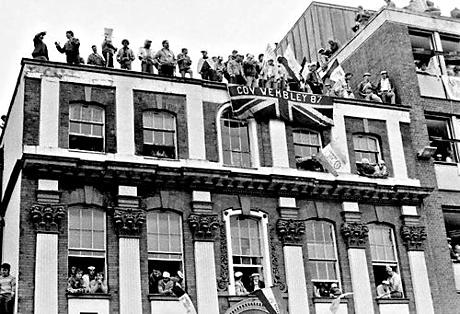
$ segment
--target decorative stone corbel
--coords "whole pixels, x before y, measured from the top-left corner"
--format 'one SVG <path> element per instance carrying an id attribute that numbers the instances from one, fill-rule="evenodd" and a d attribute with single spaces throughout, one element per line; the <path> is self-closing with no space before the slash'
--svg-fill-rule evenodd
<path id="1" fill-rule="evenodd" d="M 32 221 L 36 228 L 36 232 L 59 232 L 60 228 L 61 220 L 66 216 L 65 206 L 61 205 L 52 205 L 34 204 L 29 210 L 30 216 Z"/>
<path id="2" fill-rule="evenodd" d="M 276 225 L 276 229 L 278 236 L 283 244 L 284 245 L 302 245 L 303 236 L 305 232 L 305 225 L 304 221 L 295 220 L 291 219 L 278 219 Z"/>
<path id="3" fill-rule="evenodd" d="M 341 231 L 342 235 L 346 241 L 347 248 L 365 248 L 367 243 L 369 229 L 366 225 L 360 222 L 344 222 L 341 227 Z"/>
<path id="4" fill-rule="evenodd" d="M 403 225 L 401 228 L 401 236 L 406 246 L 408 251 L 420 251 L 424 250 L 423 244 L 427 237 L 426 231 L 425 230 L 425 226 L 407 225 Z"/>
<path id="5" fill-rule="evenodd" d="M 218 219 L 217 214 L 190 214 L 187 220 L 191 231 L 195 240 L 214 240 L 217 234 L 215 231 L 219 229 L 219 223 Z"/>
<path id="6" fill-rule="evenodd" d="M 145 211 L 140 209 L 124 208 L 115 208 L 113 214 L 113 223 L 117 232 L 118 236 L 139 236 L 142 230 L 142 225 L 146 222 L 146 218 Z"/>

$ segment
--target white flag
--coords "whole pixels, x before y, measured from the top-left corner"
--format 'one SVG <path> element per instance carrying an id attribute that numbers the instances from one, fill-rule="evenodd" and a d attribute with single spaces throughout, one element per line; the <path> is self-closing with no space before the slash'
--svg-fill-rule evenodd
<path id="1" fill-rule="evenodd" d="M 329 78 L 335 82 L 343 81 L 345 77 L 345 73 L 341 65 L 338 65 L 331 73 Z"/>
<path id="2" fill-rule="evenodd" d="M 343 157 L 342 159 L 339 153 L 338 153 L 332 148 L 331 144 L 328 144 L 327 146 L 323 148 L 317 156 L 317 158 L 324 167 L 331 173 L 335 176 L 338 176 L 338 172 L 344 171 L 345 163 Z"/>
<path id="3" fill-rule="evenodd" d="M 286 59 L 290 68 L 291 68 L 295 75 L 296 75 L 297 79 L 300 79 L 299 74 L 300 76 L 301 66 L 296 59 L 295 56 L 294 52 L 290 44 L 288 44 L 284 52 L 284 55 L 283 55 Z"/>

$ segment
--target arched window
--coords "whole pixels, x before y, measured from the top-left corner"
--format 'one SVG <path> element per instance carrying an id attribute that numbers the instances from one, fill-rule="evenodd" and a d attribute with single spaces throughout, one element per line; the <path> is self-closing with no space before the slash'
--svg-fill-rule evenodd
<path id="1" fill-rule="evenodd" d="M 306 223 L 306 237 L 309 265 L 310 271 L 315 290 L 315 297 L 328 297 L 333 283 L 340 287 L 340 274 L 337 253 L 335 234 L 333 224 L 325 221 L 309 220 Z"/>
<path id="2" fill-rule="evenodd" d="M 386 266 L 390 266 L 394 272 L 400 275 L 393 228 L 384 224 L 372 223 L 368 225 L 369 229 L 369 242 L 371 253 L 372 264 L 376 286 L 380 284 L 384 280 L 388 280 L 388 274 L 386 270 Z"/>
<path id="3" fill-rule="evenodd" d="M 92 151 L 97 151 L 104 152 L 104 109 L 99 106 L 77 103 L 73 104 L 70 104 L 69 117 L 69 149 L 76 149 Z"/>
<path id="4" fill-rule="evenodd" d="M 369 135 L 365 134 L 353 134 L 353 140 L 355 155 L 355 159 L 357 163 L 361 163 L 362 159 L 368 159 L 371 164 L 376 164 L 381 158 L 380 147 L 379 140 L 374 136 Z"/>
<path id="5" fill-rule="evenodd" d="M 106 242 L 106 231 L 105 212 L 99 208 L 79 206 L 71 206 L 68 211 L 68 256 L 69 268 L 76 267 L 87 273 L 89 266 L 94 266 L 97 273 L 105 270 Z"/>
<path id="6" fill-rule="evenodd" d="M 223 112 L 220 119 L 221 131 L 221 140 L 223 159 L 223 164 L 241 167 L 251 167 L 251 157 L 249 137 L 248 122 L 234 118 L 231 111 L 231 108 L 227 108 Z"/>
<path id="7" fill-rule="evenodd" d="M 265 213 L 257 211 L 251 211 L 249 215 L 242 215 L 242 210 L 233 210 L 229 209 L 224 212 L 224 219 L 226 226 L 227 242 L 229 258 L 229 277 L 230 281 L 229 292 L 230 296 L 235 294 L 235 280 L 234 276 L 237 271 L 243 273 L 242 282 L 247 290 L 251 291 L 250 278 L 253 273 L 259 273 L 261 279 L 267 287 L 271 286 L 271 276 L 268 245 L 267 228 L 268 219 Z"/>
<path id="8" fill-rule="evenodd" d="M 168 158 L 175 159 L 177 155 L 176 124 L 176 117 L 171 113 L 164 111 L 145 111 L 143 114 L 143 154 L 160 158 Z"/>
<path id="9" fill-rule="evenodd" d="M 182 218 L 180 214 L 172 211 L 166 211 L 156 210 L 148 212 L 147 217 L 147 232 L 148 254 L 148 261 L 149 275 L 155 270 L 162 272 L 167 271 L 173 276 L 178 276 L 178 271 L 183 272 L 183 250 L 182 227 Z M 158 293 L 156 283 L 150 280 L 150 293 Z"/>

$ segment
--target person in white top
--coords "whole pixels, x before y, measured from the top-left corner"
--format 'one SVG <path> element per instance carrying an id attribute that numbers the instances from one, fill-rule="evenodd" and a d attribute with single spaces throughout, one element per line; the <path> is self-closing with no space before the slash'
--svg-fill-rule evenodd
<path id="1" fill-rule="evenodd" d="M 145 73 L 149 73 L 153 74 L 154 72 L 153 68 L 154 62 L 154 51 L 150 48 L 151 46 L 152 41 L 150 40 L 145 40 L 144 45 L 143 47 L 140 47 L 138 55 L 139 60 L 141 60 L 141 71 Z"/>
<path id="2" fill-rule="evenodd" d="M 381 78 L 377 86 L 377 92 L 383 102 L 388 103 L 395 104 L 396 96 L 394 90 L 394 85 L 392 81 L 388 76 L 388 72 L 384 70 L 385 71 L 381 71 Z"/>
<path id="3" fill-rule="evenodd" d="M 403 294 L 402 283 L 400 275 L 394 271 L 393 270 L 391 266 L 387 265 L 386 267 L 386 271 L 389 277 L 388 276 L 388 280 L 390 287 L 390 294 L 391 298 L 402 298 Z"/>

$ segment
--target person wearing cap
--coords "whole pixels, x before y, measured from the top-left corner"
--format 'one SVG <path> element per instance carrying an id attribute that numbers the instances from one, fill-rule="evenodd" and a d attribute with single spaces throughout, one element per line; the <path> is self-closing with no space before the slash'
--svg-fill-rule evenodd
<path id="1" fill-rule="evenodd" d="M 360 95 L 366 100 L 371 101 L 382 102 L 382 100 L 376 95 L 375 91 L 376 89 L 374 85 L 370 80 L 370 78 L 371 74 L 367 72 L 363 74 L 363 79 L 358 86 L 358 90 Z"/>
<path id="2" fill-rule="evenodd" d="M 249 294 L 241 280 L 243 275 L 243 273 L 239 271 L 238 271 L 234 273 L 235 281 L 235 294 L 238 295 L 247 295 Z"/>
<path id="3" fill-rule="evenodd" d="M 332 298 L 336 298 L 342 294 L 342 292 L 340 288 L 338 287 L 337 283 L 332 283 L 330 287 L 329 294 L 330 297 Z"/>
<path id="4" fill-rule="evenodd" d="M 135 60 L 135 56 L 133 52 L 128 46 L 129 46 L 129 42 L 127 39 L 123 39 L 121 43 L 122 43 L 123 47 L 118 51 L 116 58 L 117 60 L 120 64 L 120 68 L 122 69 L 131 70 L 131 62 Z"/>
<path id="5" fill-rule="evenodd" d="M 337 95 L 332 87 L 331 82 L 330 80 L 327 80 L 324 85 L 323 91 L 323 95 L 326 96 L 334 97 Z"/>
<path id="6" fill-rule="evenodd" d="M 95 279 L 96 275 L 95 267 L 93 266 L 89 266 L 88 269 L 88 273 L 83 275 L 82 280 L 83 278 L 83 284 L 87 291 L 89 292 L 90 288 L 90 282 Z"/>
<path id="7" fill-rule="evenodd" d="M 336 96 L 344 98 L 353 99 L 355 98 L 350 82 L 352 77 L 353 77 L 353 74 L 348 72 L 349 73 L 346 73 L 343 79 L 339 79 L 335 85 L 334 86 L 334 91 Z"/>
<path id="8" fill-rule="evenodd" d="M 97 53 L 97 49 L 96 45 L 94 45 L 91 47 L 93 52 L 88 56 L 87 63 L 89 65 L 101 66 L 101 67 L 105 66 L 106 62 L 104 58 L 100 55 Z"/>
<path id="9" fill-rule="evenodd" d="M 163 295 L 172 296 L 174 295 L 172 288 L 174 287 L 175 283 L 171 279 L 170 273 L 166 271 L 164 271 L 162 275 L 163 278 L 158 282 L 158 292 Z"/>
<path id="10" fill-rule="evenodd" d="M 224 72 L 226 67 L 225 66 L 223 63 L 223 59 L 220 55 L 216 58 L 216 62 L 214 64 L 214 69 L 213 67 L 214 73 L 214 80 L 218 82 L 222 82 L 223 80 Z"/>
<path id="11" fill-rule="evenodd" d="M 322 82 L 317 72 L 317 63 L 311 63 L 309 66 L 309 71 L 307 75 L 305 80 L 306 82 L 312 90 L 313 94 L 322 94 L 323 83 Z"/>
<path id="12" fill-rule="evenodd" d="M 259 273 L 252 273 L 250 277 L 250 281 L 248 289 L 249 292 L 253 292 L 253 291 L 265 288 L 265 284 L 264 283 L 261 279 L 261 277 Z"/>
<path id="13" fill-rule="evenodd" d="M 188 49 L 186 48 L 182 48 L 181 53 L 178 54 L 177 59 L 177 63 L 179 68 L 179 72 L 184 79 L 187 73 L 188 73 L 191 79 L 192 77 L 193 79 L 193 71 L 191 70 L 191 66 L 192 62 L 188 54 Z"/>
<path id="14" fill-rule="evenodd" d="M 377 86 L 377 92 L 383 102 L 388 103 L 395 104 L 395 98 L 394 85 L 392 81 L 389 77 L 387 71 L 383 70 L 385 71 L 381 71 L 381 78 Z"/>
<path id="15" fill-rule="evenodd" d="M 109 35 L 107 34 L 106 33 L 103 41 L 102 44 L 102 53 L 106 61 L 105 66 L 110 68 L 114 68 L 113 57 L 114 55 L 117 50 L 117 48 L 113 46 L 112 41 Z"/>
<path id="16" fill-rule="evenodd" d="M 66 55 L 66 62 L 69 64 L 74 64 L 78 65 L 80 62 L 79 49 L 80 43 L 78 39 L 74 37 L 74 33 L 70 30 L 66 32 L 66 38 L 69 40 L 63 45 L 65 46 L 61 47 L 59 42 L 55 42 L 56 49 L 61 53 L 65 53 Z"/>
<path id="17" fill-rule="evenodd" d="M 387 272 L 390 291 L 390 297 L 393 298 L 402 298 L 403 294 L 402 283 L 400 275 L 394 271 L 390 265 L 386 265 L 386 272 Z"/>
<path id="18" fill-rule="evenodd" d="M 176 65 L 176 59 L 174 53 L 170 50 L 169 45 L 169 41 L 167 40 L 163 40 L 162 44 L 163 48 L 158 51 L 155 55 L 154 57 L 154 61 L 158 65 L 158 69 L 159 75 L 170 77 L 174 76 L 174 73 Z"/>
<path id="19" fill-rule="evenodd" d="M 203 80 L 211 80 L 213 77 L 213 69 L 214 65 L 212 59 L 209 58 L 207 50 L 203 50 L 201 51 L 202 55 L 203 56 L 199 59 L 197 67 L 197 71 L 201 76 Z"/>
<path id="20" fill-rule="evenodd" d="M 384 280 L 377 286 L 376 290 L 377 294 L 377 299 L 387 299 L 391 298 L 390 294 L 391 292 L 389 284 L 390 284 L 388 280 Z"/>
<path id="21" fill-rule="evenodd" d="M 154 72 L 153 68 L 154 52 L 150 49 L 152 41 L 147 39 L 144 43 L 144 46 L 139 48 L 139 50 L 138 57 L 141 62 L 141 71 L 145 73 L 149 73 L 153 74 Z"/>
<path id="22" fill-rule="evenodd" d="M 43 41 L 45 34 L 46 36 L 46 30 L 35 35 L 33 40 L 34 44 L 34 49 L 32 53 L 32 57 L 35 59 L 40 60 L 45 60 L 45 61 L 49 60 L 47 46 Z"/>

